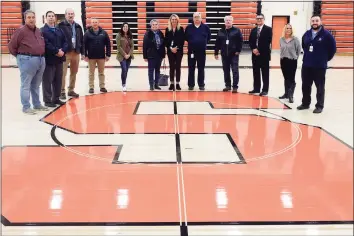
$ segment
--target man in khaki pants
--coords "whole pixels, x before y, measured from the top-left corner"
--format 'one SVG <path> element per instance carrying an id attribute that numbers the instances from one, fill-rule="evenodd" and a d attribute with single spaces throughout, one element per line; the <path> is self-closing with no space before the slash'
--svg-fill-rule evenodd
<path id="1" fill-rule="evenodd" d="M 68 89 L 68 96 L 75 97 L 79 97 L 79 94 L 75 93 L 74 89 L 76 81 L 76 76 L 78 71 L 80 59 L 80 53 L 81 55 L 81 60 L 85 59 L 84 58 L 84 51 L 83 34 L 83 30 L 81 26 L 74 21 L 75 14 L 72 9 L 67 9 L 65 12 L 65 16 L 66 20 L 62 22 L 57 26 L 63 31 L 69 45 L 69 49 L 66 55 L 66 60 L 63 65 L 63 72 L 62 81 L 61 94 L 60 99 L 66 99 L 65 90 L 66 80 L 66 76 L 69 63 L 70 65 L 70 77 Z"/>
<path id="2" fill-rule="evenodd" d="M 94 93 L 94 74 L 96 65 L 97 63 L 99 78 L 99 82 L 100 92 L 107 92 L 105 85 L 105 77 L 104 72 L 105 62 L 108 61 L 111 55 L 111 44 L 110 39 L 106 31 L 101 28 L 97 19 L 92 17 L 91 22 L 91 27 L 86 31 L 84 36 L 85 54 L 85 59 L 89 64 L 89 93 Z"/>

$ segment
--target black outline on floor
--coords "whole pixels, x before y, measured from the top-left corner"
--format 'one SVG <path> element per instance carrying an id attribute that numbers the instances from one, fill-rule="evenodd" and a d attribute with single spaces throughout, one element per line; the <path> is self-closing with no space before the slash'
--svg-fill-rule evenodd
<path id="1" fill-rule="evenodd" d="M 12 222 L 2 215 L 1 216 L 1 223 L 5 226 L 179 226 L 182 232 L 187 232 L 187 227 L 184 221 L 181 227 L 179 222 Z M 353 224 L 354 221 L 267 221 L 228 221 L 230 222 L 224 221 L 226 222 L 188 222 L 188 226 L 204 226 L 227 225 L 250 225 L 254 226 L 265 225 L 269 226 L 276 225 L 334 225 Z"/>
<path id="2" fill-rule="evenodd" d="M 182 236 L 186 236 L 185 232 L 188 234 L 188 228 L 184 221 L 181 226 L 179 222 L 111 222 L 107 223 L 101 222 L 52 222 L 45 223 L 35 222 L 19 222 L 15 223 L 11 222 L 5 217 L 1 214 L 1 221 L 4 226 L 113 226 L 117 225 L 124 226 L 165 226 L 167 225 L 176 226 L 180 225 L 180 231 Z M 189 226 L 206 225 L 253 225 L 323 225 L 348 224 L 353 224 L 354 221 L 269 221 L 235 222 L 229 221 L 231 222 L 188 222 Z M 62 106 L 58 106 L 58 107 L 51 111 L 44 117 L 39 121 L 41 121 L 50 125 L 53 126 L 51 130 L 51 135 L 54 135 L 54 139 L 59 146 L 47 145 L 14 145 L 2 146 L 2 150 L 8 147 L 57 147 L 63 145 L 55 136 L 55 131 L 56 127 L 61 128 L 58 126 L 56 126 L 48 122 L 42 121 L 47 117 Z M 270 112 L 262 110 L 263 111 L 277 116 L 283 119 L 284 121 L 307 126 L 318 128 L 322 130 L 336 140 L 353 150 L 353 147 L 343 141 L 325 129 L 321 127 L 297 122 L 293 122 L 286 118 L 282 116 L 274 114 Z M 118 145 L 65 145 L 69 147 L 72 146 L 120 146 Z M 160 164 L 174 164 L 177 162 L 165 163 L 157 162 Z M 76 133 L 69 130 L 66 130 L 72 133 Z M 198 162 L 198 164 L 204 164 L 199 162 Z M 167 133 L 160 133 L 163 134 L 169 134 Z M 214 163 L 207 163 L 210 164 L 216 164 Z M 191 134 L 190 132 L 185 134 Z M 178 153 L 177 149 L 175 153 Z M 184 164 L 188 164 L 186 161 Z M 159 134 L 157 133 L 151 133 L 154 134 Z M 232 137 L 230 141 L 231 143 Z"/>

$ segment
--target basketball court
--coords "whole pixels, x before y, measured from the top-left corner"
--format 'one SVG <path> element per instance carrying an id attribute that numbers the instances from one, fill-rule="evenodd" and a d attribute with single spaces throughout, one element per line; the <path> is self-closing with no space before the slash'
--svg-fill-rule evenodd
<path id="1" fill-rule="evenodd" d="M 4 235 L 236 235 L 351 235 L 353 230 L 353 57 L 335 56 L 327 72 L 325 107 L 322 114 L 313 114 L 316 89 L 313 85 L 311 110 L 301 111 L 295 109 L 301 102 L 301 57 L 299 61 L 296 77 L 297 86 L 292 104 L 278 98 L 283 92 L 283 79 L 279 64 L 279 54 L 273 52 L 271 64 L 269 97 L 263 97 L 247 94 L 253 88 L 250 54 L 241 55 L 239 93 L 222 92 L 224 85 L 221 63 L 208 54 L 206 72 L 206 91 L 187 91 L 187 62 L 183 61 L 181 91 L 171 92 L 164 86 L 161 91 L 148 91 L 147 65 L 139 55 L 133 63 L 128 75 L 127 92 L 121 92 L 120 71 L 117 61 L 113 57 L 108 63 L 105 72 L 108 93 L 99 93 L 97 76 L 95 94 L 88 95 L 88 66 L 81 62 L 75 91 L 80 94 L 79 98 L 68 99 L 65 105 L 31 116 L 22 113 L 19 95 L 20 80 L 18 70 L 8 56 L 2 55 L 2 230 Z"/>

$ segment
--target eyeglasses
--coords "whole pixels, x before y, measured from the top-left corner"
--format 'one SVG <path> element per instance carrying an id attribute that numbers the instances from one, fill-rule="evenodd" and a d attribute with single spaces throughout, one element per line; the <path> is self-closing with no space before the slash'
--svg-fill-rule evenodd
<path id="1" fill-rule="evenodd" d="M 265 18 L 263 18 L 256 18 L 256 20 L 261 20 Z"/>

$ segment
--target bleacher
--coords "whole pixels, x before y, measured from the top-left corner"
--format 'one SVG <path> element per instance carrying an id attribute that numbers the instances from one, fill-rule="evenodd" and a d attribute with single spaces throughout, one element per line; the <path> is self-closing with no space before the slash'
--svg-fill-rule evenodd
<path id="1" fill-rule="evenodd" d="M 4 53 L 8 53 L 8 48 L 7 46 L 12 35 L 15 30 L 21 26 L 23 22 L 22 19 L 22 5 L 20 1 L 16 2 L 6 2 L 2 1 L 0 2 L 1 6 L 1 52 Z"/>
<path id="2" fill-rule="evenodd" d="M 248 48 L 248 40 L 251 29 L 254 27 L 256 14 L 260 9 L 261 1 L 238 1 L 234 0 L 230 1 L 205 0 L 191 1 L 184 0 L 180 1 L 139 1 L 122 0 L 118 1 L 82 1 L 82 21 L 85 29 L 89 26 L 91 17 L 99 18 L 101 26 L 108 32 L 112 41 L 113 52 L 116 52 L 116 45 L 115 38 L 123 22 L 128 22 L 134 35 L 135 45 L 135 50 L 142 51 L 142 43 L 144 34 L 149 27 L 149 23 L 151 19 L 159 19 L 163 33 L 167 25 L 167 21 L 171 14 L 175 13 L 179 15 L 182 26 L 192 23 L 192 14 L 197 11 L 202 12 L 203 22 L 209 25 L 212 35 L 212 39 L 208 46 L 208 51 L 211 52 L 214 45 L 217 32 L 224 24 L 223 19 L 225 15 L 230 15 L 234 16 L 234 24 L 241 29 L 244 37 L 244 48 Z M 319 4 L 325 27 L 330 30 L 335 37 L 337 42 L 338 52 L 345 53 L 353 53 L 353 34 L 354 30 L 353 17 L 353 1 L 329 0 Z M 1 1 L 1 45 L 2 53 L 8 53 L 7 45 L 14 30 L 21 26 L 23 22 L 22 17 L 24 1 Z"/>
<path id="3" fill-rule="evenodd" d="M 353 1 L 335 1 L 322 1 L 321 10 L 322 18 L 324 26 L 331 31 L 335 38 L 337 43 L 338 52 L 345 53 L 354 53 L 353 46 L 353 41 L 354 39 L 353 34 L 354 26 L 353 21 L 354 17 L 353 10 Z"/>
<path id="4" fill-rule="evenodd" d="M 203 22 L 209 25 L 212 34 L 212 38 L 208 46 L 208 51 L 212 51 L 214 45 L 217 32 L 224 24 L 224 16 L 232 14 L 235 19 L 235 25 L 241 29 L 244 36 L 245 46 L 247 49 L 247 43 L 251 29 L 254 27 L 257 10 L 257 2 L 223 1 L 207 1 L 124 1 L 102 2 L 86 2 L 85 10 L 86 17 L 89 18 L 94 16 L 100 20 L 102 26 L 107 30 L 111 37 L 113 46 L 113 51 L 116 51 L 116 45 L 115 38 L 123 22 L 128 22 L 133 33 L 136 47 L 135 50 L 142 51 L 142 44 L 144 35 L 147 29 L 150 28 L 149 24 L 152 19 L 158 19 L 160 23 L 160 28 L 164 33 L 170 15 L 174 13 L 180 17 L 181 24 L 184 28 L 189 24 L 193 22 L 192 18 L 194 11 L 202 12 Z M 90 21 L 86 21 L 87 26 Z"/>

